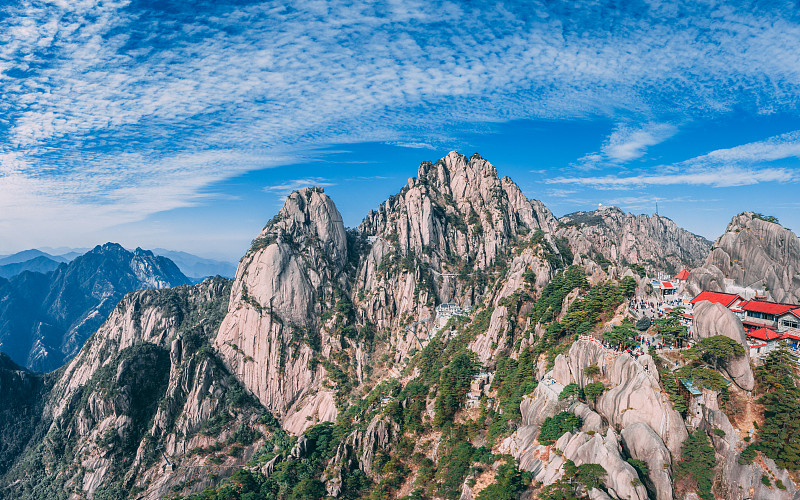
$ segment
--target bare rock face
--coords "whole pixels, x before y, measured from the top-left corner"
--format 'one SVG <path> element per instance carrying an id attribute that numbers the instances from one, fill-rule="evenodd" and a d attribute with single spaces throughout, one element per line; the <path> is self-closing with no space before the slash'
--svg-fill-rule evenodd
<path id="1" fill-rule="evenodd" d="M 658 383 L 657 375 L 648 356 L 641 356 L 638 362 L 629 356 L 622 355 L 617 357 L 611 367 L 608 378 L 614 386 L 598 398 L 597 411 L 613 425 L 623 429 L 637 422 L 643 422 L 650 426 L 664 442 L 673 456 L 679 456 L 681 443 L 688 437 L 688 432 L 680 414 L 674 410 L 667 396 L 662 392 Z M 644 371 L 645 364 L 651 367 Z"/>
<path id="2" fill-rule="evenodd" d="M 365 291 L 365 296 L 356 302 L 364 317 L 380 328 L 389 328 L 406 313 L 417 320 L 431 315 L 433 306 L 443 302 L 457 302 L 464 306 L 475 305 L 485 290 L 485 282 L 468 278 L 492 265 L 513 240 L 536 230 L 551 232 L 556 224 L 553 214 L 539 202 L 528 200 L 510 179 L 498 177 L 495 167 L 477 155 L 469 158 L 453 152 L 435 163 L 425 162 L 420 165 L 417 177 L 411 179 L 398 195 L 392 197 L 365 218 L 358 230 L 372 241 L 368 254 L 361 262 L 354 288 Z"/>
<path id="3" fill-rule="evenodd" d="M 379 476 L 373 468 L 373 463 L 376 452 L 380 450 L 386 450 L 392 441 L 392 438 L 399 433 L 399 427 L 397 423 L 390 419 L 377 415 L 370 423 L 363 436 L 356 436 L 354 448 L 360 449 L 359 462 L 361 468 L 367 475 L 374 479 L 379 479 Z"/>
<path id="4" fill-rule="evenodd" d="M 559 411 L 559 401 L 558 396 L 565 387 L 551 378 L 547 378 L 541 381 L 532 394 L 524 397 L 520 407 L 523 426 L 532 426 L 538 428 L 545 419 L 554 415 Z"/>
<path id="5" fill-rule="evenodd" d="M 625 446 L 633 458 L 646 462 L 648 466 L 648 473 L 658 500 L 671 500 L 673 496 L 672 478 L 670 473 L 672 460 L 670 454 L 663 441 L 650 426 L 642 422 L 637 422 L 622 429 L 621 436 Z"/>
<path id="6" fill-rule="evenodd" d="M 524 447 L 519 445 L 527 441 L 528 428 L 521 428 L 510 437 L 506 439 L 500 447 L 501 451 L 511 453 L 519 462 L 519 468 L 533 473 L 534 480 L 546 485 L 551 484 L 563 476 L 563 465 L 567 459 L 571 460 L 578 466 L 585 464 L 599 464 L 604 468 L 607 474 L 603 483 L 610 495 L 604 496 L 600 490 L 591 490 L 590 498 L 648 499 L 646 487 L 640 483 L 635 486 L 638 476 L 634 468 L 622 458 L 618 436 L 612 429 L 608 429 L 607 434 L 579 432 L 575 434 L 568 432 L 561 436 L 552 447 L 562 451 L 558 454 L 554 453 L 550 446 L 537 445 L 532 442 L 527 442 Z"/>
<path id="7" fill-rule="evenodd" d="M 579 340 L 573 344 L 568 352 L 557 356 L 554 365 L 553 376 L 563 387 L 571 383 L 575 383 L 582 387 L 592 381 L 583 374 L 586 367 L 595 364 L 600 370 L 600 375 L 605 378 L 609 378 L 610 371 L 615 357 L 604 350 L 603 346 L 597 342 Z"/>
<path id="8" fill-rule="evenodd" d="M 311 361 L 314 356 L 341 347 L 325 335 L 325 327 L 317 320 L 324 309 L 331 306 L 335 296 L 335 286 L 344 280 L 342 275 L 347 261 L 347 237 L 340 213 L 320 188 L 305 188 L 290 195 L 276 217 L 266 226 L 240 263 L 232 289 L 228 311 L 214 344 L 230 368 L 250 391 L 266 406 L 291 423 L 289 431 L 299 432 L 316 421 L 333 420 L 337 414 L 331 393 L 322 389 L 326 371 Z M 304 415 L 302 420 L 290 418 L 295 413 Z"/>
<path id="9" fill-rule="evenodd" d="M 773 460 L 762 456 L 751 464 L 743 465 L 738 462 L 739 455 L 748 446 L 739 436 L 724 413 L 718 409 L 704 407 L 700 428 L 709 433 L 712 445 L 718 457 L 717 461 L 721 466 L 721 480 L 715 483 L 715 493 L 720 497 L 729 500 L 761 499 L 780 500 L 796 499 L 799 493 L 786 470 L 778 467 Z M 782 481 L 786 489 L 782 490 L 774 486 L 766 486 L 760 481 L 763 474 Z M 711 429 L 718 429 L 723 431 L 725 435 L 718 435 Z"/>
<path id="10" fill-rule="evenodd" d="M 800 303 L 800 241 L 794 233 L 778 224 L 761 219 L 751 212 L 743 212 L 732 219 L 723 235 L 718 238 L 714 244 L 714 249 L 708 256 L 702 266 L 690 272 L 689 283 L 692 291 L 698 293 L 703 289 L 726 291 L 726 279 L 735 287 L 750 287 L 765 290 L 772 299 L 779 302 Z"/>
<path id="11" fill-rule="evenodd" d="M 646 489 L 641 483 L 637 486 L 633 486 L 638 476 L 634 468 L 621 457 L 617 434 L 610 428 L 605 436 L 598 434 L 591 435 L 581 432 L 574 435 L 569 432 L 560 437 L 555 446 L 562 451 L 564 456 L 572 461 L 578 466 L 585 464 L 601 464 L 607 473 L 604 484 L 613 497 L 635 500 L 646 500 L 648 497 Z"/>
<path id="12" fill-rule="evenodd" d="M 747 391 L 752 391 L 755 387 L 755 381 L 751 366 L 744 328 L 738 317 L 732 312 L 721 304 L 702 301 L 694 305 L 694 335 L 699 339 L 706 338 L 717 335 L 723 335 L 736 341 L 743 346 L 745 354 L 742 356 L 734 357 L 721 363 L 721 366 L 738 386 Z"/>
<path id="13" fill-rule="evenodd" d="M 536 246 L 531 248 L 526 248 L 513 258 L 510 264 L 502 286 L 493 298 L 492 304 L 494 308 L 489 324 L 489 328 L 478 336 L 469 346 L 472 351 L 476 353 L 480 362 L 486 364 L 495 359 L 500 351 L 506 348 L 508 331 L 518 324 L 524 327 L 525 315 L 528 311 L 509 310 L 505 300 L 517 293 L 530 292 L 534 289 L 541 289 L 553 278 L 555 271 L 543 254 L 542 246 Z M 533 272 L 534 278 L 532 282 L 526 282 L 526 276 L 528 272 Z M 568 297 L 564 302 L 565 309 L 570 302 Z"/>
<path id="14" fill-rule="evenodd" d="M 612 426 L 625 431 L 628 427 L 638 424 L 645 424 L 653 431 L 662 443 L 668 443 L 664 450 L 678 455 L 681 444 L 688 434 L 682 418 L 672 407 L 668 399 L 663 395 L 658 382 L 658 373 L 652 360 L 649 355 L 640 356 L 637 361 L 627 355 L 615 355 L 607 352 L 599 343 L 586 340 L 579 340 L 573 344 L 568 352 L 557 357 L 553 371 L 553 376 L 558 382 L 558 387 L 562 387 L 570 383 L 575 383 L 582 387 L 591 380 L 583 374 L 588 365 L 595 365 L 599 367 L 601 377 L 610 380 L 612 387 L 598 398 L 595 411 Z"/>
<path id="15" fill-rule="evenodd" d="M 566 410 L 566 401 L 559 401 L 558 396 L 563 389 L 563 386 L 550 377 L 545 377 L 539 384 L 532 394 L 524 397 L 520 407 L 522 418 L 522 425 L 510 436 L 503 441 L 500 448 L 503 452 L 511 454 L 519 461 L 519 467 L 537 474 L 547 467 L 550 455 L 546 447 L 538 445 L 536 439 L 539 433 L 540 427 L 546 418 L 553 416 L 561 410 Z"/>
<path id="16" fill-rule="evenodd" d="M 672 220 L 660 216 L 634 215 L 622 212 L 618 207 L 606 207 L 590 212 L 578 212 L 560 217 L 556 235 L 568 239 L 574 255 L 602 256 L 620 268 L 628 264 L 640 264 L 652 272 L 654 264 L 659 270 L 668 269 L 679 270 L 684 267 L 692 267 L 703 261 L 710 248 L 710 242 L 679 227 Z"/>
<path id="17" fill-rule="evenodd" d="M 591 409 L 587 404 L 579 402 L 575 402 L 569 410 L 569 411 L 581 418 L 582 422 L 581 430 L 585 432 L 593 431 L 595 432 L 604 433 L 607 427 L 604 423 L 602 417 L 596 412 Z"/>

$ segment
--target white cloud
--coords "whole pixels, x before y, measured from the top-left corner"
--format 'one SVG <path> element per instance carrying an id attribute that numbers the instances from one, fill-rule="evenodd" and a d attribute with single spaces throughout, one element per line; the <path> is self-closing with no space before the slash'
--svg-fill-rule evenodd
<path id="1" fill-rule="evenodd" d="M 772 166 L 764 166 L 770 162 L 792 158 L 800 158 L 800 131 L 796 131 L 727 149 L 717 150 L 676 164 L 649 168 L 647 172 L 626 176 L 613 175 L 586 177 L 560 177 L 547 180 L 546 183 L 591 186 L 608 189 L 625 189 L 650 185 L 660 186 L 671 185 L 704 185 L 714 187 L 729 187 L 751 185 L 766 182 L 800 182 L 800 172 L 795 168 Z"/>
<path id="2" fill-rule="evenodd" d="M 602 146 L 601 151 L 588 154 L 580 158 L 573 166 L 583 170 L 598 168 L 604 165 L 619 165 L 639 158 L 645 155 L 647 148 L 658 144 L 672 137 L 679 130 L 674 125 L 663 123 L 647 123 L 639 126 L 623 125 L 618 125 Z"/>
<path id="3" fill-rule="evenodd" d="M 37 231 L 40 237 L 65 233 L 72 220 L 81 220 L 84 231 L 203 201 L 212 184 L 243 172 L 325 154 L 311 151 L 321 145 L 374 141 L 426 148 L 449 136 L 453 127 L 465 122 L 501 122 L 525 118 L 581 119 L 599 116 L 651 125 L 617 129 L 590 161 L 625 162 L 642 156 L 651 147 L 674 133 L 664 116 L 709 116 L 738 107 L 759 112 L 796 111 L 800 100 L 800 27 L 791 4 L 747 9 L 701 2 L 652 3 L 634 15 L 599 2 L 564 3 L 474 4 L 450 2 L 385 2 L 348 1 L 228 4 L 212 2 L 203 11 L 186 2 L 183 16 L 159 10 L 157 1 L 146 13 L 129 1 L 84 1 L 48 3 L 24 1 L 6 5 L 0 24 L 0 204 L 6 231 Z M 714 170 L 689 172 L 683 180 L 675 174 L 630 176 L 627 180 L 594 179 L 598 185 L 689 182 L 712 185 L 786 175 L 784 170 L 753 171 L 731 167 L 732 178 L 714 181 Z M 722 162 L 729 155 L 768 157 L 755 148 L 709 154 L 708 162 Z M 32 223 L 35 215 L 53 222 Z"/>
<path id="4" fill-rule="evenodd" d="M 685 172 L 670 174 L 643 174 L 625 177 L 620 177 L 611 175 L 598 177 L 577 177 L 569 178 L 561 177 L 547 180 L 546 183 L 592 186 L 603 188 L 622 189 L 652 185 L 660 186 L 673 185 L 705 185 L 713 187 L 729 187 L 751 185 L 766 182 L 788 182 L 797 180 L 797 172 L 786 168 L 775 168 L 759 169 L 736 167 L 719 167 L 700 172 Z"/>
<path id="5" fill-rule="evenodd" d="M 294 191 L 307 187 L 326 187 L 335 186 L 336 184 L 328 179 L 317 177 L 310 177 L 305 178 L 289 180 L 277 185 L 267 186 L 264 189 L 265 192 L 276 193 L 282 198 L 286 197 Z"/>
<path id="6" fill-rule="evenodd" d="M 549 189 L 546 193 L 547 196 L 555 197 L 560 198 L 565 198 L 577 192 L 577 190 L 567 189 Z"/>
<path id="7" fill-rule="evenodd" d="M 648 147 L 658 144 L 671 137 L 677 132 L 677 128 L 672 124 L 648 124 L 640 128 L 618 127 L 609 138 L 608 142 L 603 146 L 602 151 L 606 158 L 613 162 L 626 162 L 643 156 Z"/>
<path id="8" fill-rule="evenodd" d="M 433 150 L 437 148 L 429 143 L 421 142 L 391 142 L 388 144 L 396 146 L 413 149 L 426 149 Z"/>

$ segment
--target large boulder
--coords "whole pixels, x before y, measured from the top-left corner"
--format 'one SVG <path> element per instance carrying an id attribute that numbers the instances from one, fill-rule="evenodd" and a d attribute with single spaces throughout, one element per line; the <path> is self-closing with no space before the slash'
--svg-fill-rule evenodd
<path id="1" fill-rule="evenodd" d="M 649 356 L 641 356 L 638 361 L 627 355 L 621 355 L 616 358 L 609 371 L 608 378 L 614 386 L 597 400 L 596 410 L 616 428 L 623 429 L 637 422 L 643 422 L 650 426 L 664 442 L 674 457 L 679 455 L 681 443 L 688 437 L 688 432 L 680 414 L 674 410 L 666 394 L 661 391 L 655 371 Z M 646 371 L 643 366 L 649 366 Z"/>
<path id="2" fill-rule="evenodd" d="M 576 402 L 570 407 L 570 411 L 581 418 L 582 424 L 581 430 L 585 432 L 593 431 L 601 433 L 604 432 L 607 427 L 604 423 L 602 417 L 596 412 L 591 409 L 586 403 Z"/>
<path id="3" fill-rule="evenodd" d="M 621 436 L 627 450 L 634 459 L 641 460 L 647 463 L 649 477 L 656 492 L 656 500 L 672 500 L 673 496 L 672 477 L 670 473 L 671 465 L 671 456 L 663 441 L 650 426 L 642 422 L 637 422 L 626 427 L 621 431 Z"/>
<path id="4" fill-rule="evenodd" d="M 617 434 L 610 428 L 606 436 L 599 434 L 590 435 L 582 432 L 576 434 L 566 433 L 557 441 L 555 447 L 563 451 L 563 456 L 571 460 L 578 466 L 585 464 L 601 464 L 607 473 L 604 483 L 610 495 L 615 498 L 635 500 L 637 499 L 646 500 L 648 497 L 646 489 L 641 483 L 635 486 L 638 475 L 634 468 L 621 457 Z"/>
<path id="5" fill-rule="evenodd" d="M 734 340 L 743 346 L 745 354 L 741 356 L 733 357 L 723 362 L 721 366 L 738 386 L 747 391 L 752 391 L 755 386 L 755 382 L 751 366 L 744 328 L 738 317 L 722 304 L 702 301 L 695 304 L 693 312 L 694 316 L 693 334 L 698 340 L 718 335 L 723 335 Z"/>
<path id="6" fill-rule="evenodd" d="M 573 343 L 569 351 L 556 357 L 553 370 L 553 378 L 564 387 L 573 382 L 582 387 L 591 381 L 584 373 L 585 368 L 590 365 L 595 365 L 599 367 L 601 376 L 606 378 L 615 356 L 609 354 L 598 341 L 580 340 Z"/>

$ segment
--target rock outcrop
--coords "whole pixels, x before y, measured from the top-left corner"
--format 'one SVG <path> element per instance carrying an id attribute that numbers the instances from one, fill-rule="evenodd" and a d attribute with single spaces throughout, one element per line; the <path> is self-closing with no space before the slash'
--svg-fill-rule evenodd
<path id="1" fill-rule="evenodd" d="M 758 290 L 766 293 L 777 302 L 800 303 L 800 241 L 794 233 L 777 223 L 768 221 L 751 212 L 743 212 L 732 219 L 723 235 L 716 240 L 713 249 L 700 267 L 691 271 L 689 278 L 689 287 L 695 294 L 703 290 L 740 292 L 746 294 Z"/>
<path id="2" fill-rule="evenodd" d="M 751 464 L 740 464 L 738 458 L 747 445 L 739 436 L 726 415 L 716 406 L 716 398 L 708 398 L 707 403 L 702 409 L 702 419 L 700 428 L 708 432 L 721 468 L 721 480 L 716 483 L 715 488 L 718 495 L 727 500 L 761 499 L 780 500 L 796 499 L 800 494 L 786 470 L 780 469 L 773 460 L 761 455 Z M 773 484 L 778 479 L 783 483 L 785 489 L 763 484 L 761 479 L 765 474 Z M 723 431 L 723 436 L 713 431 L 713 429 Z"/>
<path id="3" fill-rule="evenodd" d="M 464 306 L 474 305 L 485 290 L 484 271 L 506 252 L 514 240 L 539 229 L 549 235 L 555 229 L 556 221 L 552 214 L 541 202 L 528 200 L 509 178 L 499 178 L 493 165 L 476 154 L 468 158 L 454 151 L 435 163 L 425 162 L 420 165 L 417 178 L 411 178 L 401 192 L 370 213 L 359 226 L 359 232 L 374 242 L 359 267 L 355 288 L 368 293 L 356 303 L 366 318 L 380 328 L 392 327 L 394 321 L 406 313 L 417 320 L 431 315 L 432 306 L 444 302 L 457 302 Z"/>
<path id="4" fill-rule="evenodd" d="M 606 471 L 607 475 L 603 482 L 609 493 L 613 498 L 637 500 L 646 500 L 648 496 L 646 489 L 641 483 L 637 484 L 638 476 L 634 468 L 622 458 L 617 434 L 610 428 L 605 436 L 598 434 L 590 435 L 582 432 L 574 435 L 569 432 L 565 434 L 554 445 L 563 452 L 563 456 L 573 461 L 577 467 L 584 464 L 600 464 Z"/>
<path id="5" fill-rule="evenodd" d="M 596 410 L 607 419 L 611 425 L 624 429 L 630 425 L 639 422 L 647 424 L 657 433 L 673 456 L 679 456 L 681 443 L 688 437 L 688 432 L 680 414 L 674 410 L 666 394 L 661 391 L 654 365 L 648 356 L 640 356 L 638 362 L 629 356 L 623 355 L 618 357 L 612 365 L 608 377 L 613 387 L 599 397 Z M 645 363 L 649 364 L 649 370 L 644 370 Z"/>
<path id="6" fill-rule="evenodd" d="M 116 307 L 110 317 L 59 375 L 52 388 L 47 392 L 42 417 L 34 432 L 45 437 L 32 446 L 32 452 L 43 457 L 41 467 L 55 471 L 46 482 L 40 482 L 24 460 L 17 462 L 7 474 L 9 489 L 0 493 L 14 499 L 35 485 L 44 497 L 61 497 L 66 489 L 74 499 L 102 495 L 118 498 L 132 487 L 140 491 L 137 498 L 156 499 L 180 491 L 192 492 L 214 484 L 213 479 L 201 471 L 207 455 L 219 449 L 219 462 L 231 466 L 242 466 L 258 446 L 267 427 L 256 423 L 263 410 L 225 369 L 210 347 L 209 341 L 217 331 L 230 293 L 230 282 L 220 279 L 210 279 L 198 285 L 131 293 Z M 241 445 L 237 457 L 224 451 L 236 441 Z M 203 449 L 216 444 L 210 452 Z"/>
<path id="7" fill-rule="evenodd" d="M 693 267 L 702 262 L 710 249 L 710 242 L 677 226 L 672 220 L 656 215 L 634 215 L 624 212 L 616 207 L 604 207 L 591 212 L 577 212 L 560 217 L 556 235 L 567 239 L 575 256 L 584 254 L 592 258 L 602 257 L 619 268 L 632 264 L 639 264 L 649 271 L 678 271 L 685 267 Z"/>
<path id="8" fill-rule="evenodd" d="M 693 313 L 694 319 L 693 333 L 698 340 L 717 335 L 723 335 L 734 340 L 742 345 L 744 350 L 744 355 L 731 358 L 722 362 L 721 366 L 738 386 L 747 391 L 752 391 L 755 387 L 755 381 L 750 362 L 749 351 L 743 326 L 738 317 L 722 304 L 701 301 L 694 305 Z"/>
<path id="9" fill-rule="evenodd" d="M 590 365 L 596 365 L 600 370 L 600 376 L 610 382 L 611 387 L 598 398 L 595 410 L 611 425 L 621 429 L 638 422 L 643 422 L 653 429 L 666 444 L 670 452 L 675 456 L 679 455 L 680 445 L 688 434 L 680 414 L 673 409 L 669 401 L 660 389 L 657 370 L 653 361 L 649 355 L 640 356 L 637 360 L 627 355 L 616 355 L 606 352 L 599 343 L 585 340 L 576 341 L 567 353 L 558 356 L 555 361 L 553 376 L 561 387 L 574 382 L 581 387 L 590 381 L 584 374 L 585 368 Z"/>
<path id="10" fill-rule="evenodd" d="M 189 279 L 183 275 L 173 262 L 163 257 L 154 256 L 152 252 L 138 248 L 132 252 L 113 242 L 98 246 L 67 264 L 61 264 L 53 273 L 45 274 L 25 272 L 8 280 L 0 279 L 0 344 L 5 352 L 19 364 L 37 371 L 50 371 L 60 367 L 80 350 L 87 338 L 98 329 L 124 295 L 132 291 L 150 288 L 167 288 L 190 283 Z"/>
<path id="11" fill-rule="evenodd" d="M 291 431 L 297 433 L 315 422 L 334 419 L 337 413 L 331 393 L 321 387 L 327 373 L 322 366 L 311 361 L 317 356 L 327 356 L 333 349 L 341 349 L 341 340 L 329 337 L 319 316 L 334 304 L 346 283 L 343 273 L 348 260 L 346 232 L 340 214 L 331 200 L 319 188 L 307 188 L 291 194 L 278 214 L 263 230 L 240 263 L 232 288 L 228 311 L 214 343 L 226 363 L 247 388 L 267 407 L 285 420 L 309 407 L 314 410 L 302 414 L 309 419 L 292 420 Z"/>
<path id="12" fill-rule="evenodd" d="M 624 444 L 632 458 L 644 461 L 648 467 L 648 475 L 656 495 L 656 500 L 672 500 L 673 494 L 672 477 L 670 473 L 672 462 L 671 456 L 663 441 L 651 427 L 642 421 L 626 426 L 622 431 L 621 436 Z"/>

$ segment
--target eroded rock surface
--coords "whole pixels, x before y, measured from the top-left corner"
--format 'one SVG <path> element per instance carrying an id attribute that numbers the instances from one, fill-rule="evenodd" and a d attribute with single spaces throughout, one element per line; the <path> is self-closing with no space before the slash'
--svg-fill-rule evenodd
<path id="1" fill-rule="evenodd" d="M 710 242 L 681 228 L 668 218 L 655 215 L 634 215 L 624 212 L 616 207 L 605 207 L 591 212 L 577 212 L 560 217 L 557 236 L 566 238 L 569 242 L 574 255 L 602 256 L 620 268 L 630 264 L 640 264 L 650 271 L 669 269 L 679 270 L 685 267 L 694 267 L 703 261 L 710 248 Z"/>
<path id="2" fill-rule="evenodd" d="M 761 219 L 751 212 L 742 212 L 733 218 L 727 227 L 726 232 L 715 241 L 714 248 L 699 268 L 692 271 L 689 278 L 690 289 L 696 294 L 703 290 L 724 291 L 733 287 L 752 287 L 765 291 L 774 300 L 779 302 L 800 303 L 800 241 L 794 233 L 778 224 Z"/>
<path id="3" fill-rule="evenodd" d="M 633 458 L 646 462 L 648 467 L 648 474 L 656 494 L 657 500 L 672 500 L 673 494 L 671 467 L 672 461 L 671 456 L 663 441 L 651 427 L 643 422 L 637 422 L 624 428 L 621 433 L 622 440 L 630 454 Z"/>
<path id="4" fill-rule="evenodd" d="M 743 346 L 744 355 L 731 358 L 722 362 L 721 366 L 738 386 L 747 391 L 752 391 L 755 387 L 755 382 L 750 362 L 749 351 L 743 326 L 738 317 L 722 304 L 701 301 L 694 305 L 693 314 L 694 318 L 693 325 L 693 331 L 698 340 L 717 335 L 723 335 L 734 340 Z"/>
<path id="5" fill-rule="evenodd" d="M 214 343 L 226 363 L 248 389 L 266 406 L 289 422 L 291 432 L 299 432 L 315 422 L 334 419 L 337 413 L 333 397 L 321 387 L 327 373 L 321 365 L 314 366 L 311 359 L 319 353 L 327 354 L 341 346 L 337 339 L 328 338 L 318 319 L 323 310 L 332 305 L 337 284 L 343 281 L 342 273 L 347 262 L 347 238 L 340 214 L 332 202 L 321 189 L 306 188 L 292 193 L 279 213 L 263 230 L 239 265 L 232 289 L 228 311 Z M 303 414 L 303 420 L 291 419 L 293 414 Z"/>

